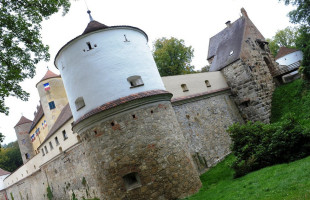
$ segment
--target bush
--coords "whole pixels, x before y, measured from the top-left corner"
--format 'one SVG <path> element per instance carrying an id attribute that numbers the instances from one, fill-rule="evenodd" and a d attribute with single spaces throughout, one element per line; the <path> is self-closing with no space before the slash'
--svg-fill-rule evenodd
<path id="1" fill-rule="evenodd" d="M 235 177 L 240 177 L 252 171 L 260 169 L 264 167 L 276 164 L 293 161 L 304 157 L 310 154 L 310 128 L 300 124 L 296 119 L 296 117 L 292 114 L 288 114 L 279 122 L 271 124 L 264 124 L 260 122 L 249 122 L 243 125 L 237 124 L 232 125 L 228 130 L 231 136 L 233 143 L 231 148 L 233 153 L 236 157 L 236 160 L 232 166 L 235 171 Z"/>

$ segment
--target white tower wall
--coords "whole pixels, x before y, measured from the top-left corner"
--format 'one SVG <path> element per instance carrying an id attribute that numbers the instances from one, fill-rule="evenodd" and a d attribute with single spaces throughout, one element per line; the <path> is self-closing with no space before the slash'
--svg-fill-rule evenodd
<path id="1" fill-rule="evenodd" d="M 113 28 L 104 29 L 89 33 L 81 36 L 68 43 L 58 54 L 54 62 L 59 69 L 62 76 L 74 119 L 76 120 L 93 109 L 104 104 L 122 97 L 141 92 L 160 89 L 165 90 L 163 83 L 158 71 L 151 52 L 147 44 L 147 38 L 140 30 L 129 27 L 111 27 Z M 137 87 L 131 87 L 130 83 L 127 79 L 132 76 L 141 76 L 144 85 Z M 77 111 L 75 102 L 78 97 L 83 97 L 85 103 L 84 107 Z M 89 43 L 93 49 L 89 50 L 89 47 L 87 43 Z"/>

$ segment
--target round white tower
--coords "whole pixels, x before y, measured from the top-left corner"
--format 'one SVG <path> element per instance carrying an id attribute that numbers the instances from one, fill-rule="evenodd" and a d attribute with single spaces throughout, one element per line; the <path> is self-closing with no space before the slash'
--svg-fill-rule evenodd
<path id="1" fill-rule="evenodd" d="M 165 89 L 150 50 L 147 44 L 148 38 L 146 34 L 141 30 L 137 28 L 129 26 L 107 26 L 95 21 L 91 21 L 88 25 L 83 34 L 67 43 L 58 53 L 55 59 L 55 65 L 60 70 L 68 97 L 74 119 L 76 120 L 97 107 L 114 100 L 137 93 L 152 90 L 165 90 Z"/>
<path id="2" fill-rule="evenodd" d="M 166 91 L 147 43 L 148 39 L 146 34 L 140 29 L 129 26 L 107 26 L 92 20 L 88 25 L 83 34 L 67 43 L 56 55 L 55 64 L 61 73 L 74 119 L 73 130 L 81 137 L 82 143 L 80 151 L 86 155 L 87 162 L 91 168 L 87 169 L 90 176 L 85 178 L 97 181 L 90 187 L 96 187 L 100 199 L 175 199 L 185 197 L 199 190 L 201 183 L 197 172 L 194 167 L 186 142 L 181 130 L 170 101 L 173 95 Z"/>

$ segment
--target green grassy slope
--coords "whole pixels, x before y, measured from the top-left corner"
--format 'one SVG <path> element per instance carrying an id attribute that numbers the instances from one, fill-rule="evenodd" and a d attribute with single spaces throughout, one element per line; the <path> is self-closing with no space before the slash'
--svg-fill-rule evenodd
<path id="1" fill-rule="evenodd" d="M 251 173 L 243 177 L 237 179 L 233 179 L 233 172 L 230 166 L 234 158 L 231 154 L 226 159 L 210 170 L 201 176 L 201 181 L 203 182 L 203 186 L 198 193 L 186 199 L 189 200 L 285 200 L 310 199 L 310 157 L 287 164 L 283 164 L 265 168 L 261 170 Z"/>
<path id="2" fill-rule="evenodd" d="M 272 102 L 272 108 L 271 112 L 272 114 L 271 118 L 271 122 L 275 122 L 279 121 L 282 116 L 288 113 L 295 113 L 296 117 L 301 120 L 310 120 L 310 84 L 307 84 L 300 79 L 293 82 L 283 85 L 277 88 L 274 92 Z"/>

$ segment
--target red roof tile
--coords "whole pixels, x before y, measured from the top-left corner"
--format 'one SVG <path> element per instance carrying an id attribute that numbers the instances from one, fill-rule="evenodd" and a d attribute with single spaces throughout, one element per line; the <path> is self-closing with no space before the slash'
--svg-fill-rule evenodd
<path id="1" fill-rule="evenodd" d="M 19 121 L 14 127 L 18 126 L 22 124 L 29 123 L 33 122 L 32 121 L 23 116 L 22 116 Z"/>
<path id="2" fill-rule="evenodd" d="M 110 27 L 106 25 L 98 22 L 94 20 L 93 20 L 89 22 L 86 28 L 82 34 L 82 35 L 98 30 L 107 28 Z"/>
<path id="3" fill-rule="evenodd" d="M 58 75 L 49 70 L 48 70 L 45 75 L 37 84 L 43 81 L 51 78 L 60 77 L 60 75 Z"/>
<path id="4" fill-rule="evenodd" d="M 11 173 L 0 168 L 0 176 L 11 174 Z"/>
<path id="5" fill-rule="evenodd" d="M 300 51 L 297 49 L 284 47 L 280 47 L 280 48 L 275 58 L 275 60 L 279 59 L 280 58 L 296 51 Z"/>

